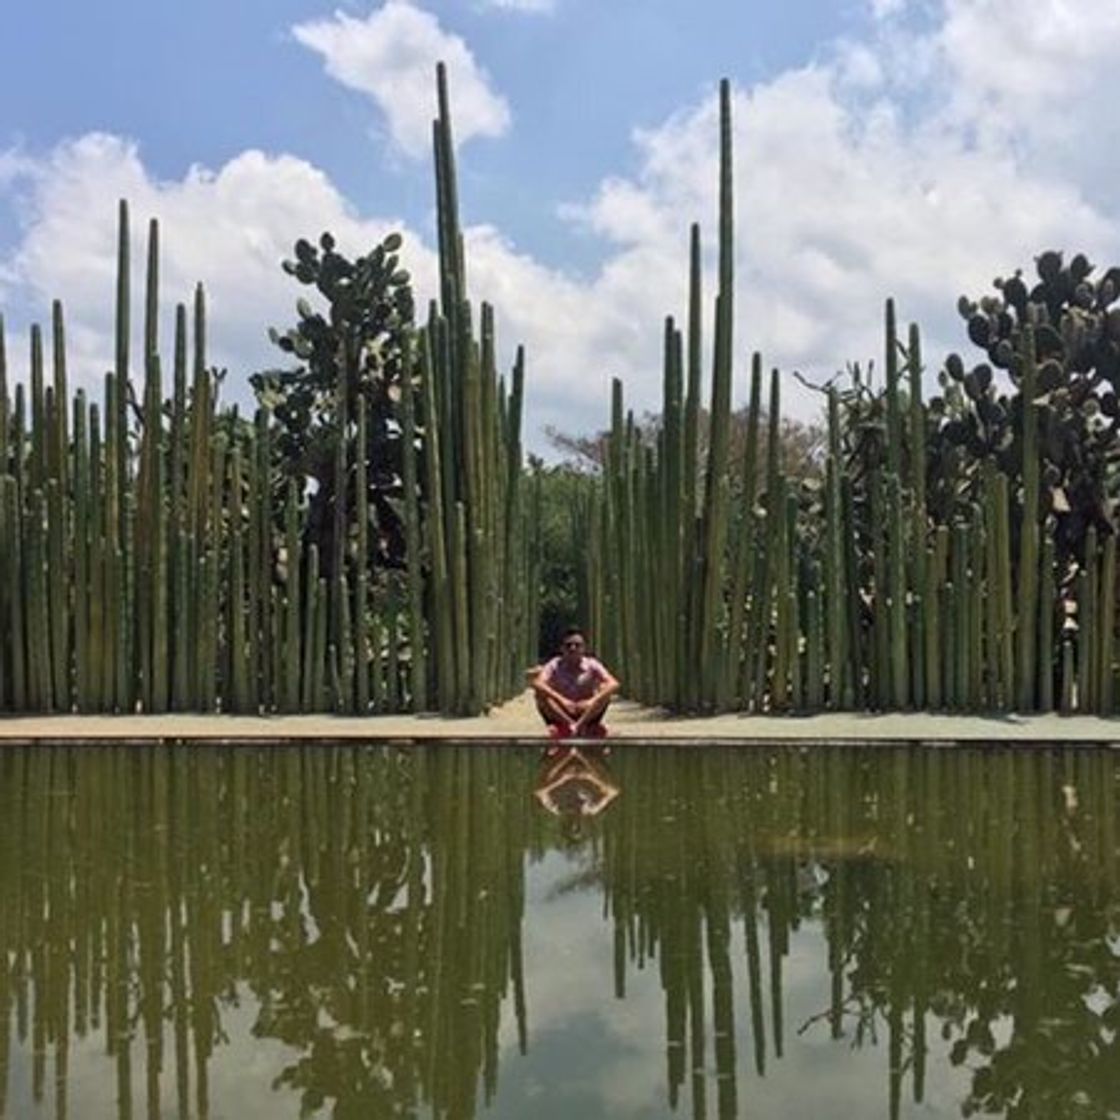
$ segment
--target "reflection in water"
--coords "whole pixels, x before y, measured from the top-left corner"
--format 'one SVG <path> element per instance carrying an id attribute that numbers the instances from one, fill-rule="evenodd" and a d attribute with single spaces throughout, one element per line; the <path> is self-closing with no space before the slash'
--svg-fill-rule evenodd
<path id="1" fill-rule="evenodd" d="M 577 818 L 598 816 L 621 794 L 606 763 L 606 749 L 596 745 L 582 747 L 555 745 L 547 749 L 541 759 L 537 784 L 533 791 L 534 796 L 542 807 L 557 817 Z"/>
<path id="2" fill-rule="evenodd" d="M 520 967 L 523 838 L 525 831 L 524 771 L 506 754 L 452 750 L 438 755 L 382 749 L 151 750 L 18 750 L 0 754 L 0 941 L 6 966 L 0 976 L 0 1058 L 9 1055 L 9 1030 L 32 1054 L 32 1097 L 44 1099 L 50 1059 L 57 1116 L 67 1116 L 67 1058 L 71 1040 L 99 1031 L 115 1064 L 120 1117 L 130 1117 L 142 1092 L 147 1116 L 160 1115 L 161 1070 L 174 1077 L 179 1116 L 208 1116 L 210 1055 L 224 1042 L 223 1015 L 246 985 L 259 1005 L 253 1035 L 281 1040 L 302 1052 L 276 1083 L 299 1092 L 302 1111 L 335 1101 L 335 1117 L 411 1115 L 422 1102 L 438 1115 L 470 1116 L 480 1083 L 488 1096 L 497 1084 L 497 1015 L 509 992 L 524 1036 L 524 997 Z M 7 1061 L 0 1068 L 0 1114 L 7 1095 Z"/>
<path id="3" fill-rule="evenodd" d="M 517 1045 L 527 1047 L 526 989 L 521 952 L 527 862 L 560 842 L 528 796 L 535 760 L 512 750 L 342 748 L 4 750 L 0 756 L 0 1114 L 25 1115 L 34 1100 L 59 1117 L 88 1114 L 69 1098 L 71 1054 L 92 1038 L 107 1051 L 119 1116 L 209 1116 L 212 1063 L 239 1039 L 238 1007 L 247 1008 L 254 1037 L 284 1043 L 287 1065 L 255 1088 L 254 1114 L 473 1117 L 497 1092 L 501 1018 L 514 1024 Z M 604 892 L 614 934 L 614 989 L 624 998 L 635 967 L 657 965 L 663 994 L 667 1103 L 686 1095 L 693 1116 L 731 1117 L 750 1111 L 746 1082 L 773 1072 L 773 1062 L 801 1042 L 831 1036 L 841 1048 L 882 1043 L 890 1060 L 880 1115 L 896 1116 L 924 1097 L 934 1055 L 971 1070 L 965 1109 L 1028 1117 L 1105 1117 L 1120 1110 L 1120 826 L 1117 821 L 1120 757 L 1109 752 L 832 750 L 619 750 L 608 769 L 594 756 L 549 759 L 537 776 L 537 800 L 548 806 L 616 804 L 595 820 L 583 885 Z M 814 1014 L 786 1021 L 791 940 L 800 928 L 819 929 L 826 943 L 826 976 Z"/>
<path id="4" fill-rule="evenodd" d="M 674 1103 L 690 1070 L 693 1115 L 706 1115 L 706 1052 L 714 1057 L 718 1117 L 737 1116 L 736 1000 L 731 981 L 730 943 L 733 919 L 744 923 L 751 1060 L 759 1077 L 790 1041 L 783 1013 L 783 971 L 792 933 L 805 921 L 819 921 L 827 940 L 831 990 L 817 1019 L 793 1026 L 806 1033 L 823 1028 L 859 1047 L 885 1035 L 889 1054 L 888 1115 L 899 1116 L 905 1081 L 915 1102 L 923 1099 L 931 1023 L 954 1064 L 967 1063 L 974 1073 L 964 1109 L 1019 1117 L 1114 1116 L 1120 1108 L 1120 858 L 1117 813 L 1120 760 L 1106 752 L 831 750 L 719 751 L 659 755 L 649 765 L 617 763 L 627 796 L 607 833 L 603 877 L 615 920 L 615 985 L 624 992 L 628 965 L 657 957 L 665 996 L 669 1093 Z M 711 1009 L 705 1007 L 704 962 L 710 975 Z"/>

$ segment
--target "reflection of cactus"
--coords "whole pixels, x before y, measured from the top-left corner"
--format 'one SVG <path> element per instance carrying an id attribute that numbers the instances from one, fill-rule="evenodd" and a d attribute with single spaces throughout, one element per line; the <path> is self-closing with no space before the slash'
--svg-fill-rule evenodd
<path id="1" fill-rule="evenodd" d="M 0 853 L 0 949 L 9 965 L 0 974 L 0 1108 L 24 1115 L 34 1096 L 51 1095 L 39 1077 L 51 1061 L 58 1114 L 67 1112 L 67 1055 L 78 1038 L 104 1038 L 106 1078 L 115 1077 L 119 1116 L 134 1115 L 146 1094 L 150 1114 L 174 1098 L 182 1115 L 206 1114 L 217 1104 L 214 1074 L 237 1062 L 236 1033 L 283 1040 L 286 1067 L 255 1086 L 242 1069 L 234 1073 L 242 1090 L 263 1101 L 279 1092 L 330 1100 L 338 1114 L 474 1116 L 476 1097 L 493 1095 L 498 1081 L 499 1025 L 507 1008 L 524 1050 L 527 1039 L 521 937 L 524 896 L 520 854 L 529 842 L 530 819 L 521 770 L 489 752 L 410 753 L 364 748 L 308 751 L 229 752 L 193 757 L 158 747 L 138 753 L 6 752 L 0 762 L 0 808 L 14 838 Z M 27 1045 L 34 1084 L 7 1081 L 8 1059 Z M 62 806 L 80 807 L 71 821 Z"/>
<path id="2" fill-rule="evenodd" d="M 732 1015 L 720 1022 L 704 1005 L 708 990 L 716 1005 L 750 1018 L 754 1070 L 761 1075 L 795 1039 L 783 1016 L 785 976 L 793 935 L 810 916 L 825 930 L 831 987 L 822 984 L 816 1015 L 795 1025 L 811 1044 L 860 1045 L 861 1029 L 877 1020 L 892 1059 L 883 1065 L 889 1096 L 898 1109 L 904 1090 L 922 1103 L 926 1068 L 945 1053 L 958 1065 L 965 1056 L 993 1073 L 973 1077 L 969 1100 L 986 1100 L 999 1112 L 1011 1099 L 1043 1115 L 1062 1110 L 1063 1084 L 1097 1085 L 1093 1106 L 1112 1100 L 1099 1080 L 1110 1060 L 1097 1044 L 1100 1017 L 1084 1018 L 1078 1003 L 1110 970 L 1097 958 L 1115 897 L 1107 853 L 1116 840 L 1117 816 L 1106 811 L 1117 767 L 1105 751 L 1058 762 L 1087 805 L 1073 815 L 1066 810 L 1058 782 L 1047 779 L 1056 759 L 1020 752 L 886 752 L 869 766 L 866 752 L 834 745 L 822 751 L 768 750 L 730 756 L 722 752 L 678 752 L 670 758 L 630 755 L 616 763 L 624 793 L 608 822 L 602 876 L 616 939 L 616 992 L 625 993 L 632 975 L 655 964 L 662 980 L 668 1100 L 690 1091 L 693 1114 L 703 1114 L 708 1091 L 717 1091 L 730 1116 L 746 1057 L 718 1045 Z M 1042 919 L 1051 899 L 1073 889 L 1085 900 L 1087 936 L 1029 938 L 1008 935 Z M 723 967 L 722 953 L 735 922 L 742 920 L 746 962 L 738 982 Z M 1069 1082 L 1035 1077 L 1043 1052 L 1058 1054 Z M 675 822 L 673 830 L 649 827 L 648 805 L 660 804 Z M 1046 842 L 1064 827 L 1077 830 L 1076 846 Z M 1005 1015 L 1014 1019 L 1014 1031 L 990 1033 Z M 1064 1048 L 1052 1052 L 1054 1030 L 1061 1031 Z M 869 851 L 891 853 L 886 860 L 868 859 Z M 1073 985 L 1046 978 L 1077 975 Z"/>

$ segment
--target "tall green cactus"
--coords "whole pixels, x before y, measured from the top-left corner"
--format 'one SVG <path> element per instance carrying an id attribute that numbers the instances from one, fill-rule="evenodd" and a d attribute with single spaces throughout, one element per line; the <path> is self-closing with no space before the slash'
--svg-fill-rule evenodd
<path id="1" fill-rule="evenodd" d="M 842 465 L 839 409 L 836 391 L 830 386 L 828 393 L 828 456 L 826 466 L 826 516 L 824 565 L 827 620 L 827 659 L 829 679 L 828 706 L 833 710 L 850 705 L 845 693 L 851 691 L 850 681 L 847 688 L 847 645 L 850 638 L 845 632 L 847 609 L 844 549 L 845 529 L 841 481 Z"/>
<path id="2" fill-rule="evenodd" d="M 908 551 L 910 558 L 910 586 L 916 598 L 913 614 L 914 624 L 914 639 L 911 645 L 911 664 L 914 708 L 921 709 L 926 706 L 926 662 L 928 654 L 928 643 L 925 632 L 928 621 L 923 595 L 926 582 L 925 567 L 927 527 L 926 476 L 926 412 L 923 404 L 921 335 L 917 324 L 910 324 L 907 351 L 907 364 L 909 379 L 909 435 L 911 502 L 911 519 Z"/>
<path id="3" fill-rule="evenodd" d="M 532 522 L 541 489 L 524 484 L 520 432 L 526 360 L 519 350 L 508 387 L 500 376 L 494 312 L 469 303 L 446 75 L 440 67 L 434 137 L 441 297 L 401 357 L 401 379 L 389 395 L 401 424 L 398 474 L 408 571 L 399 575 L 376 570 L 369 490 L 350 481 L 369 479 L 367 400 L 347 395 L 363 356 L 346 352 L 337 400 L 332 555 L 313 552 L 301 478 L 274 477 L 272 417 L 263 409 L 250 425 L 218 403 L 218 381 L 207 367 L 205 299 L 195 292 L 192 360 L 186 308 L 176 309 L 172 385 L 165 399 L 159 334 L 159 227 L 150 224 L 143 304 L 142 387 L 132 384 L 129 208 L 120 207 L 114 365 L 99 403 L 71 393 L 63 308 L 53 304 L 48 372 L 41 329 L 31 328 L 26 377 L 10 394 L 6 340 L 0 334 L 0 709 L 158 711 L 168 708 L 390 710 L 436 706 L 448 714 L 478 712 L 519 685 L 534 645 L 540 543 Z M 1062 645 L 1054 542 L 1040 497 L 1039 379 L 1031 324 L 1021 333 L 1022 490 L 993 463 L 983 468 L 977 505 L 959 522 L 935 526 L 926 494 L 926 460 L 921 345 L 916 326 L 901 346 L 893 301 L 886 306 L 885 455 L 869 478 L 851 470 L 837 393 L 830 392 L 822 491 L 802 490 L 781 461 L 780 376 L 772 373 L 765 484 L 757 481 L 762 359 L 753 358 L 737 506 L 731 511 L 734 266 L 730 86 L 720 86 L 719 227 L 708 448 L 701 456 L 701 258 L 698 226 L 690 229 L 687 329 L 664 322 L 662 428 L 645 433 L 615 385 L 604 477 L 573 520 L 586 539 L 589 570 L 580 579 L 597 640 L 636 697 L 687 709 L 853 707 L 1050 708 L 1060 678 L 1062 708 L 1112 712 L 1115 669 L 1115 538 L 1090 534 L 1077 587 L 1080 615 L 1076 645 Z"/>
<path id="4" fill-rule="evenodd" d="M 1019 592 L 1017 598 L 1017 707 L 1020 712 L 1030 712 L 1035 706 L 1034 689 L 1037 675 L 1036 624 L 1038 604 L 1039 508 L 1039 469 L 1036 353 L 1033 324 L 1026 324 L 1022 332 L 1020 349 L 1022 398 L 1022 468 L 1023 490 L 1019 559 Z"/>
<path id="5" fill-rule="evenodd" d="M 709 452 L 705 482 L 704 512 L 703 585 L 700 656 L 695 670 L 701 674 L 703 704 L 714 704 L 722 675 L 718 659 L 721 595 L 724 576 L 729 493 L 727 468 L 729 447 L 733 345 L 734 289 L 733 160 L 730 83 L 724 80 L 719 91 L 720 130 L 718 292 L 716 296 L 710 419 Z"/>
<path id="6" fill-rule="evenodd" d="M 754 509 L 756 498 L 756 472 L 758 452 L 762 377 L 762 356 L 756 352 L 752 358 L 750 392 L 745 443 L 739 490 L 739 507 L 731 568 L 731 591 L 725 668 L 717 703 L 721 709 L 726 709 L 735 699 L 734 692 L 740 678 L 744 654 L 744 617 L 749 576 L 754 549 Z"/>
<path id="7" fill-rule="evenodd" d="M 1110 533 L 1105 542 L 1100 571 L 1098 603 L 1098 632 L 1099 648 L 1097 656 L 1098 679 L 1096 684 L 1097 710 L 1101 716 L 1112 716 L 1114 703 L 1116 600 L 1116 536 Z M 1044 571 L 1044 585 L 1040 609 L 1052 613 L 1053 589 L 1046 586 L 1046 572 Z M 1050 643 L 1040 636 L 1040 649 L 1048 661 Z M 1043 546 L 1043 555 L 1045 564 L 1052 543 L 1048 537 Z M 1052 565 L 1052 555 L 1048 556 Z"/>
<path id="8" fill-rule="evenodd" d="M 889 575 L 889 589 L 891 688 L 892 707 L 903 710 L 910 706 L 910 681 L 908 661 L 908 648 L 909 642 L 906 625 L 905 534 L 902 506 L 901 484 L 898 476 L 891 471 L 886 480 L 889 533 L 888 550 L 890 568 Z"/>
<path id="9" fill-rule="evenodd" d="M 1042 543 L 1039 612 L 1039 664 L 1038 697 L 1039 709 L 1043 712 L 1054 711 L 1055 648 L 1054 635 L 1054 624 L 1056 605 L 1055 582 L 1055 546 L 1052 537 L 1046 537 Z M 1110 623 L 1102 630 L 1110 639 L 1115 625 Z M 1106 607 L 1101 616 L 1107 620 L 1109 616 Z M 1107 714 L 1104 710 L 1104 697 L 1102 694 L 1102 714 Z M 1108 558 L 1106 553 L 1106 571 L 1108 566 Z M 1106 682 L 1102 680 L 1102 688 L 1106 687 Z M 1106 596 L 1109 584 L 1105 583 Z M 1110 536 L 1109 543 L 1116 539 Z"/>

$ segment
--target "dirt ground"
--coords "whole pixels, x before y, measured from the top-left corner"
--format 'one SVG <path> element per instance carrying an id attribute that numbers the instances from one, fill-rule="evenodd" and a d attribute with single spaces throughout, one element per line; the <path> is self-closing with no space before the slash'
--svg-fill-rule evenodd
<path id="1" fill-rule="evenodd" d="M 320 741 L 413 742 L 448 740 L 479 740 L 508 743 L 541 742 L 545 735 L 529 691 L 481 717 L 447 719 L 437 715 L 349 717 L 323 715 L 245 716 L 240 715 L 30 716 L 0 717 L 0 745 L 36 742 L 82 741 L 86 742 L 176 740 L 206 742 Z M 625 700 L 613 705 L 606 720 L 613 740 L 702 745 L 706 743 L 761 744 L 780 742 L 822 743 L 1085 742 L 1120 746 L 1120 718 L 997 715 L 975 716 L 900 714 L 829 713 L 807 716 L 752 716 L 678 717 Z"/>

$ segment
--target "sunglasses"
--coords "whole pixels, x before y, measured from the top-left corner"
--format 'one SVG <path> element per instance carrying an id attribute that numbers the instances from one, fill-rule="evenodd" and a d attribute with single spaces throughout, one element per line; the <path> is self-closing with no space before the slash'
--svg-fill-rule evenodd
<path id="1" fill-rule="evenodd" d="M 575 641 L 571 641 L 563 643 L 563 649 L 576 649 L 583 648 L 584 644 L 583 642 Z"/>

